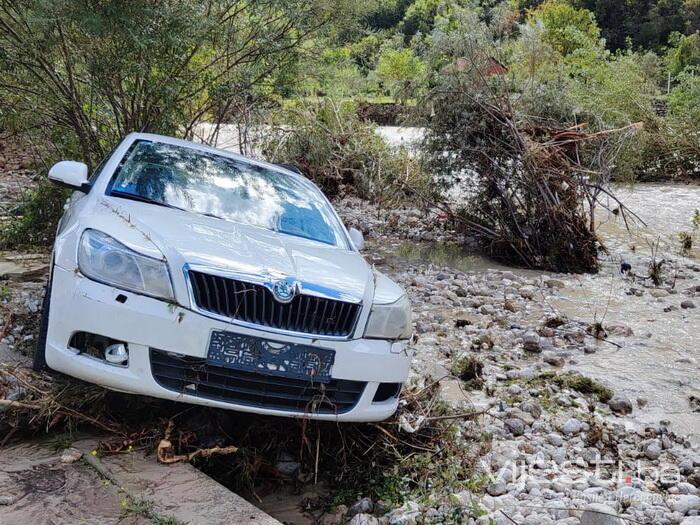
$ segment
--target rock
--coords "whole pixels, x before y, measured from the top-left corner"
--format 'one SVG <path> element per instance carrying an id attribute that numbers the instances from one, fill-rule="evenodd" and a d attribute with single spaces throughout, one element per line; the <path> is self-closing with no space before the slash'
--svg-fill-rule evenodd
<path id="1" fill-rule="evenodd" d="M 680 524 L 681 525 L 700 525 L 700 516 L 691 516 L 693 517 L 688 517 L 684 519 L 683 520 Z"/>
<path id="2" fill-rule="evenodd" d="M 489 484 L 486 488 L 486 492 L 490 495 L 496 497 L 507 493 L 507 487 L 505 482 L 500 481 Z"/>
<path id="3" fill-rule="evenodd" d="M 625 415 L 632 413 L 633 409 L 632 402 L 623 394 L 617 393 L 608 401 L 608 405 L 612 411 L 618 414 Z"/>
<path id="4" fill-rule="evenodd" d="M 690 459 L 686 459 L 682 461 L 681 461 L 679 465 L 679 467 L 680 473 L 686 476 L 690 475 L 693 471 L 693 461 Z"/>
<path id="5" fill-rule="evenodd" d="M 582 422 L 574 418 L 572 418 L 567 421 L 563 425 L 561 430 L 564 434 L 571 435 L 580 433 L 583 427 Z"/>
<path id="6" fill-rule="evenodd" d="M 620 323 L 613 324 L 605 325 L 605 329 L 609 335 L 627 337 L 634 335 L 633 330 L 628 326 L 624 324 Z"/>
<path id="7" fill-rule="evenodd" d="M 543 352 L 542 357 L 544 362 L 556 367 L 560 367 L 564 366 L 564 359 L 552 351 Z"/>
<path id="8" fill-rule="evenodd" d="M 679 513 L 683 516 L 687 515 L 691 511 L 700 511 L 700 496 L 692 495 L 681 495 L 669 501 L 669 507 L 674 511 Z"/>
<path id="9" fill-rule="evenodd" d="M 366 513 L 371 513 L 374 507 L 372 499 L 368 497 L 364 497 L 349 507 L 347 514 L 349 518 L 357 514 Z"/>
<path id="10" fill-rule="evenodd" d="M 590 503 L 585 508 L 581 516 L 580 525 L 626 525 L 622 518 L 617 517 L 617 513 L 613 508 L 601 503 Z"/>
<path id="11" fill-rule="evenodd" d="M 350 521 L 350 525 L 379 525 L 379 520 L 373 516 L 369 514 L 363 513 L 355 514 Z"/>
<path id="12" fill-rule="evenodd" d="M 301 466 L 299 462 L 288 460 L 283 460 L 278 462 L 275 466 L 279 473 L 285 476 L 293 477 L 299 470 Z"/>
<path id="13" fill-rule="evenodd" d="M 587 354 L 591 354 L 596 352 L 598 348 L 598 344 L 589 343 L 587 342 L 584 347 L 584 353 Z"/>
<path id="14" fill-rule="evenodd" d="M 560 447 L 563 443 L 563 439 L 559 434 L 555 433 L 551 433 L 547 435 L 547 442 L 552 445 L 556 447 Z"/>
<path id="15" fill-rule="evenodd" d="M 691 300 L 685 300 L 681 302 L 680 306 L 684 309 L 694 309 L 695 307 L 695 305 L 693 301 Z"/>
<path id="16" fill-rule="evenodd" d="M 545 505 L 549 514 L 553 519 L 557 520 L 561 520 L 565 519 L 569 517 L 569 511 L 566 504 L 562 501 L 556 500 L 549 502 Z"/>
<path id="17" fill-rule="evenodd" d="M 521 296 L 522 297 L 526 299 L 533 299 L 537 290 L 534 286 L 531 286 L 527 285 L 529 286 L 524 286 L 520 288 L 519 292 Z"/>
<path id="18" fill-rule="evenodd" d="M 638 397 L 636 401 L 637 401 L 637 403 L 638 407 L 643 408 L 647 406 L 648 402 L 648 401 L 646 398 L 642 397 Z"/>
<path id="19" fill-rule="evenodd" d="M 653 289 L 649 292 L 652 297 L 659 298 L 667 297 L 669 295 L 668 291 L 667 291 L 663 289 Z"/>
<path id="20" fill-rule="evenodd" d="M 525 430 L 525 426 L 524 422 L 520 419 L 516 418 L 509 418 L 504 421 L 505 428 L 515 436 L 519 436 L 523 435 Z"/>
<path id="21" fill-rule="evenodd" d="M 653 440 L 645 446 L 644 452 L 646 457 L 651 460 L 655 460 L 659 458 L 661 454 L 661 447 L 657 441 Z"/>
<path id="22" fill-rule="evenodd" d="M 522 402 L 519 406 L 520 410 L 531 415 L 536 419 L 540 418 L 542 411 L 541 407 L 535 401 L 527 400 Z"/>
<path id="23" fill-rule="evenodd" d="M 598 449 L 591 447 L 586 447 L 581 452 L 581 457 L 590 465 L 597 464 L 600 460 L 600 452 Z"/>
<path id="24" fill-rule="evenodd" d="M 521 394 L 523 389 L 520 385 L 516 384 L 513 384 L 508 387 L 507 391 L 509 395 L 513 396 L 517 396 Z"/>
<path id="25" fill-rule="evenodd" d="M 566 286 L 564 282 L 560 280 L 556 279 L 548 279 L 544 281 L 544 283 L 548 288 L 556 288 L 560 289 L 565 287 Z"/>
<path id="26" fill-rule="evenodd" d="M 534 330 L 529 330 L 524 333 L 522 337 L 523 341 L 523 346 L 526 351 L 533 352 L 541 352 L 540 340 L 540 336 Z"/>
<path id="27" fill-rule="evenodd" d="M 0 280 L 10 280 L 22 282 L 43 279 L 50 266 L 41 262 L 31 261 L 22 263 L 13 261 L 0 261 Z"/>
<path id="28" fill-rule="evenodd" d="M 691 484 L 686 482 L 678 483 L 677 488 L 680 494 L 698 495 L 700 492 L 700 490 Z"/>
<path id="29" fill-rule="evenodd" d="M 60 461 L 65 464 L 71 464 L 81 459 L 83 454 L 82 452 L 74 448 L 69 448 L 64 450 L 60 458 Z"/>
<path id="30" fill-rule="evenodd" d="M 469 507 L 472 502 L 472 495 L 470 491 L 466 490 L 463 490 L 451 496 L 452 502 L 455 506 L 465 507 Z"/>
<path id="31" fill-rule="evenodd" d="M 420 506 L 416 503 L 412 501 L 406 501 L 402 507 L 391 512 L 388 517 L 388 523 L 391 525 L 412 525 L 416 523 L 416 518 L 418 518 L 420 514 Z"/>

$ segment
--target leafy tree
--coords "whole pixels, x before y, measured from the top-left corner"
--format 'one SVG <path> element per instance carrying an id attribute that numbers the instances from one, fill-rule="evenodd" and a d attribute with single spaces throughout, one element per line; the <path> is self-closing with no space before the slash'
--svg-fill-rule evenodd
<path id="1" fill-rule="evenodd" d="M 376 71 L 377 76 L 382 83 L 398 101 L 404 101 L 412 94 L 419 85 L 424 76 L 425 70 L 425 65 L 414 53 L 411 49 L 405 48 L 397 50 L 387 47 L 382 52 L 379 58 Z"/>
<path id="2" fill-rule="evenodd" d="M 400 28 L 405 35 L 412 36 L 420 32 L 424 34 L 429 33 L 433 28 L 435 18 L 441 8 L 446 9 L 446 4 L 441 0 L 415 0 L 408 8 L 400 25 Z"/>
<path id="3" fill-rule="evenodd" d="M 684 0 L 683 5 L 683 17 L 685 24 L 685 32 L 688 34 L 700 31 L 700 0 Z"/>
<path id="4" fill-rule="evenodd" d="M 674 32 L 670 40 L 671 45 L 666 54 L 669 70 L 674 76 L 682 73 L 683 71 L 700 67 L 700 31 L 686 36 Z"/>
<path id="5" fill-rule="evenodd" d="M 686 71 L 679 74 L 677 79 L 678 83 L 670 93 L 668 99 L 669 109 L 673 117 L 684 120 L 687 122 L 700 122 L 700 78 Z"/>
<path id="6" fill-rule="evenodd" d="M 564 56 L 570 55 L 579 49 L 597 45 L 600 37 L 600 31 L 591 12 L 584 9 L 577 9 L 562 0 L 548 0 L 530 12 L 528 17 L 531 24 L 542 23 L 545 29 L 543 37 L 555 50 Z"/>
<path id="7" fill-rule="evenodd" d="M 203 116 L 220 118 L 226 115 L 234 96 L 246 96 L 295 58 L 302 42 L 328 22 L 332 12 L 331 5 L 322 2 L 263 0 L 250 3 L 243 0 L 211 0 L 205 3 L 191 0 L 0 0 L 0 95 L 12 115 L 8 116 L 20 129 L 47 133 L 64 152 L 73 152 L 93 164 L 125 133 L 142 129 L 189 136 Z"/>

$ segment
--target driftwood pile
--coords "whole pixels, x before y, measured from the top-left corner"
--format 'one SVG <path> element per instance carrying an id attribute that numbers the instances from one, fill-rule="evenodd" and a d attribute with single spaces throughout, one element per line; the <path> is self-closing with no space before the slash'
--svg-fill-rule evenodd
<path id="1" fill-rule="evenodd" d="M 477 67 L 447 75 L 429 96 L 430 113 L 424 146 L 429 170 L 436 175 L 450 199 L 451 217 L 477 240 L 489 254 L 515 264 L 557 271 L 578 273 L 597 270 L 600 245 L 595 233 L 595 212 L 604 196 L 615 201 L 609 185 L 613 163 L 623 141 L 641 125 L 637 124 L 614 130 L 590 131 L 587 126 L 558 115 L 529 115 L 520 100 L 523 94 L 510 93 L 507 79 L 485 77 Z M 627 210 L 617 203 L 624 216 Z"/>

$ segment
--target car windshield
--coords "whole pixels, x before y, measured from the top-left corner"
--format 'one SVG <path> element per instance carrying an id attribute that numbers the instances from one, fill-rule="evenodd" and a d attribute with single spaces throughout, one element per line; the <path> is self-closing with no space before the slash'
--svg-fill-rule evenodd
<path id="1" fill-rule="evenodd" d="M 134 144 L 116 172 L 107 192 L 113 196 L 145 201 L 259 227 L 332 245 L 347 246 L 339 222 L 322 194 L 312 185 L 298 178 L 273 169 L 191 148 L 157 142 L 139 141 Z"/>

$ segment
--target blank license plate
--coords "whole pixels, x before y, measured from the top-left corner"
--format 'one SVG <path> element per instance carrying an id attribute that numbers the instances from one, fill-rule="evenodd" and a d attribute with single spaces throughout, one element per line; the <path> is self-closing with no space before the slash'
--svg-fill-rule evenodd
<path id="1" fill-rule="evenodd" d="M 269 341 L 264 339 L 221 331 L 213 331 L 210 339 L 207 357 L 207 363 L 212 365 L 270 375 L 321 382 L 329 382 L 331 378 L 331 372 L 336 351 L 307 345 Z"/>

